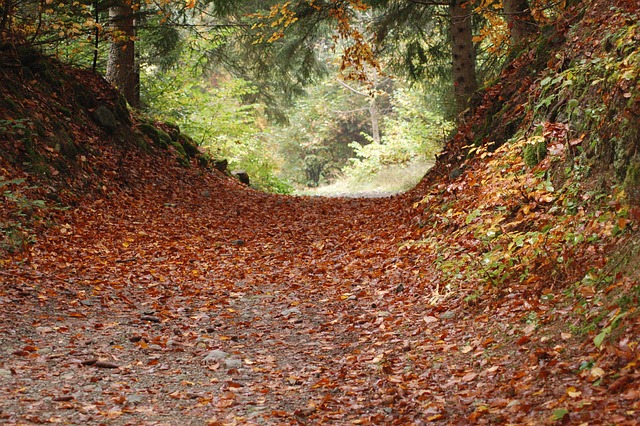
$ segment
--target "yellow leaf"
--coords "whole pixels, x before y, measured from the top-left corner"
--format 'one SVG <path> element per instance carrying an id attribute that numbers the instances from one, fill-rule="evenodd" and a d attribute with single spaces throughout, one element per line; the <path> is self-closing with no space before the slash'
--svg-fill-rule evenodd
<path id="1" fill-rule="evenodd" d="M 376 364 L 380 362 L 384 359 L 384 354 L 379 354 L 370 361 L 370 363 L 372 363 Z"/>
<path id="2" fill-rule="evenodd" d="M 184 6 L 188 9 L 194 8 L 195 6 L 195 0 L 186 0 L 186 6 Z"/>
<path id="3" fill-rule="evenodd" d="M 595 378 L 599 378 L 604 376 L 605 374 L 604 370 L 602 368 L 598 367 L 595 367 L 590 370 L 590 375 Z"/>
<path id="4" fill-rule="evenodd" d="M 466 346 L 461 349 L 461 353 L 465 354 L 470 352 L 473 348 L 472 346 L 468 345 Z"/>
<path id="5" fill-rule="evenodd" d="M 572 398 L 576 398 L 580 396 L 581 395 L 581 391 L 576 390 L 576 388 L 572 386 L 568 388 L 567 388 L 566 392 L 568 396 Z"/>

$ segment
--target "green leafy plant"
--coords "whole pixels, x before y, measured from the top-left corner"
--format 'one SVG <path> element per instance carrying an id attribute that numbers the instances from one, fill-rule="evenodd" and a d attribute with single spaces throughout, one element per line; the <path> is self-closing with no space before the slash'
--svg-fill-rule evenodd
<path id="1" fill-rule="evenodd" d="M 0 175 L 0 189 L 3 189 L 2 196 L 5 202 L 10 208 L 10 213 L 11 217 L 4 221 L 0 221 L 0 232 L 2 239 L 0 242 L 0 248 L 9 252 L 16 252 L 24 249 L 26 245 L 35 242 L 35 235 L 31 226 L 36 212 L 47 207 L 43 200 L 33 200 L 22 194 L 18 188 L 26 181 L 22 178 L 14 179 L 6 179 Z"/>
<path id="2" fill-rule="evenodd" d="M 386 166 L 398 164 L 407 164 L 418 161 L 432 160 L 439 151 L 443 141 L 453 127 L 451 122 L 446 121 L 439 113 L 432 111 L 425 105 L 425 101 L 418 93 L 405 89 L 399 89 L 394 92 L 392 103 L 392 112 L 385 122 L 385 131 L 379 143 L 375 142 L 371 136 L 365 134 L 368 144 L 354 142 L 350 144 L 356 155 L 342 171 L 348 176 L 364 180 L 369 179 L 376 173 Z"/>
<path id="3" fill-rule="evenodd" d="M 174 123 L 198 145 L 215 158 L 229 160 L 230 169 L 244 169 L 250 176 L 253 187 L 270 192 L 287 193 L 291 192 L 291 187 L 277 177 L 278 162 L 274 154 L 277 150 L 263 135 L 263 119 L 259 105 L 247 101 L 255 94 L 256 89 L 248 82 L 222 74 L 212 74 L 208 80 L 202 77 L 202 73 L 186 64 L 198 62 L 186 51 L 177 63 L 164 69 L 154 66 L 142 71 L 143 100 L 148 114 L 160 120 Z"/>
<path id="4" fill-rule="evenodd" d="M 621 312 L 614 316 L 608 325 L 602 329 L 600 333 L 599 333 L 594 337 L 593 342 L 596 348 L 600 348 L 605 340 L 619 324 L 621 319 L 625 317 L 629 313 L 625 312 Z"/>

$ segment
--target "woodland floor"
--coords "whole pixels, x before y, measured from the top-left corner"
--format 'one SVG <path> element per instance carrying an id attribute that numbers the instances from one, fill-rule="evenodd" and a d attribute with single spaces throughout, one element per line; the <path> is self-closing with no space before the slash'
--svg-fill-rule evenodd
<path id="1" fill-rule="evenodd" d="M 574 421 L 598 419 L 606 406 L 608 421 L 634 425 L 639 391 L 631 389 L 613 399 L 586 374 L 577 373 L 586 349 L 574 346 L 562 323 L 570 311 L 537 305 L 538 321 L 546 323 L 544 336 L 522 318 L 533 308 L 526 300 L 507 296 L 499 306 L 477 306 L 452 298 L 439 298 L 443 291 L 428 271 L 429 254 L 403 249 L 402 244 L 418 237 L 410 219 L 411 193 L 391 198 L 355 199 L 272 196 L 254 191 L 218 175 L 204 175 L 205 186 L 190 186 L 190 170 L 177 183 L 161 173 L 146 169 L 128 179 L 136 184 L 109 197 L 90 196 L 62 214 L 30 250 L 30 257 L 4 265 L 0 289 L 0 422 L 7 424 L 226 424 L 438 424 L 495 423 L 530 424 L 553 423 L 554 410 L 568 408 Z"/>

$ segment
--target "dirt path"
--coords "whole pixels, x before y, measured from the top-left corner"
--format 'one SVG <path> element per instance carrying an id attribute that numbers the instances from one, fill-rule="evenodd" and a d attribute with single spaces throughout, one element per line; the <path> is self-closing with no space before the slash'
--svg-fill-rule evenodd
<path id="1" fill-rule="evenodd" d="M 10 265 L 2 272 L 0 338 L 0 420 L 6 424 L 39 424 L 43 423 L 136 425 L 331 424 L 416 424 L 482 422 L 537 424 L 564 401 L 568 385 L 590 398 L 586 417 L 608 401 L 591 385 L 590 377 L 575 374 L 581 360 L 572 358 L 571 352 L 554 350 L 561 328 L 546 336 L 533 336 L 529 312 L 537 311 L 536 321 L 562 321 L 565 313 L 513 298 L 508 316 L 494 319 L 490 306 L 480 309 L 443 295 L 447 291 L 430 266 L 433 254 L 403 249 L 403 244 L 417 237 L 408 217 L 409 196 L 385 199 L 286 198 L 247 191 L 229 182 L 213 182 L 209 191 L 193 190 L 178 197 L 170 187 L 150 188 L 143 183 L 124 198 L 83 202 L 33 247 L 30 260 Z M 617 412 L 624 421 L 631 418 L 621 409 Z"/>
<path id="2" fill-rule="evenodd" d="M 369 246 L 398 228 L 382 216 L 371 218 L 368 212 L 392 201 L 337 200 L 273 197 L 228 187 L 225 194 L 192 194 L 189 200 L 173 199 L 173 193 L 136 203 L 134 195 L 126 209 L 100 201 L 81 206 L 33 250 L 32 262 L 4 272 L 3 307 L 14 307 L 2 323 L 1 417 L 8 423 L 32 422 L 95 423 L 105 419 L 114 424 L 254 423 L 263 424 L 295 422 L 317 413 L 338 419 L 344 416 L 340 393 L 335 391 L 345 380 L 346 357 L 364 345 L 357 333 L 344 327 L 360 304 L 375 298 L 374 287 L 365 286 L 383 273 L 373 263 L 385 260 L 387 243 Z M 362 408 L 349 415 L 358 417 L 367 411 Z"/>

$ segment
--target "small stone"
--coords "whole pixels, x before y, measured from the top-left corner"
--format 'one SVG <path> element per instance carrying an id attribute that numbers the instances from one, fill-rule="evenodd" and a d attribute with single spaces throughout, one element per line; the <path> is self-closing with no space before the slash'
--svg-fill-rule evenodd
<path id="1" fill-rule="evenodd" d="M 440 315 L 440 318 L 443 319 L 450 319 L 455 317 L 455 312 L 451 311 L 447 311 Z"/>
<path id="2" fill-rule="evenodd" d="M 195 399 L 203 397 L 205 395 L 201 392 L 187 392 L 186 394 L 187 398 L 191 399 Z"/>
<path id="3" fill-rule="evenodd" d="M 297 308 L 292 308 L 284 310 L 281 313 L 281 315 L 287 317 L 291 315 L 300 315 L 301 313 L 301 311 Z"/>
<path id="4" fill-rule="evenodd" d="M 126 397 L 127 403 L 132 404 L 137 404 L 143 401 L 143 397 L 139 395 L 133 394 L 131 395 L 129 395 Z"/>
<path id="5" fill-rule="evenodd" d="M 119 365 L 106 361 L 97 361 L 94 365 L 99 368 L 110 369 L 114 369 L 119 368 Z"/>
<path id="6" fill-rule="evenodd" d="M 9 378 L 13 377 L 12 376 L 12 372 L 11 371 L 6 369 L 1 369 L 0 367 L 0 377 Z"/>
<path id="7" fill-rule="evenodd" d="M 230 355 L 226 352 L 219 350 L 216 349 L 211 351 L 205 356 L 204 360 L 205 362 L 218 361 L 222 360 L 229 357 Z"/>
<path id="8" fill-rule="evenodd" d="M 42 348 L 40 349 L 39 349 L 35 352 L 39 355 L 47 355 L 51 353 L 52 351 L 52 349 L 48 348 Z"/>
<path id="9" fill-rule="evenodd" d="M 225 367 L 230 369 L 233 368 L 238 368 L 242 367 L 243 363 L 241 359 L 235 358 L 230 358 L 225 360 Z"/>
<path id="10" fill-rule="evenodd" d="M 234 176 L 242 183 L 248 186 L 250 185 L 250 178 L 247 172 L 243 170 L 235 170 L 230 173 Z"/>
<path id="11" fill-rule="evenodd" d="M 61 396 L 54 397 L 53 396 L 52 401 L 59 402 L 68 402 L 73 400 L 75 398 L 71 395 L 63 395 Z"/>
<path id="12" fill-rule="evenodd" d="M 515 406 L 520 404 L 520 401 L 518 400 L 513 400 L 507 404 L 506 408 L 511 408 Z"/>
<path id="13" fill-rule="evenodd" d="M 152 315 L 142 315 L 141 318 L 141 320 L 155 323 L 161 323 L 160 318 L 157 317 Z"/>
<path id="14" fill-rule="evenodd" d="M 228 160 L 224 159 L 220 160 L 214 160 L 213 163 L 214 168 L 222 172 L 224 172 L 227 170 L 228 164 Z"/>
<path id="15" fill-rule="evenodd" d="M 106 130 L 111 133 L 115 131 L 119 124 L 116 118 L 114 113 L 108 108 L 104 105 L 100 105 L 93 113 L 92 116 L 93 120 L 100 126 Z"/>
<path id="16" fill-rule="evenodd" d="M 155 344 L 152 344 L 148 346 L 150 350 L 161 351 L 163 348 L 159 345 Z"/>

